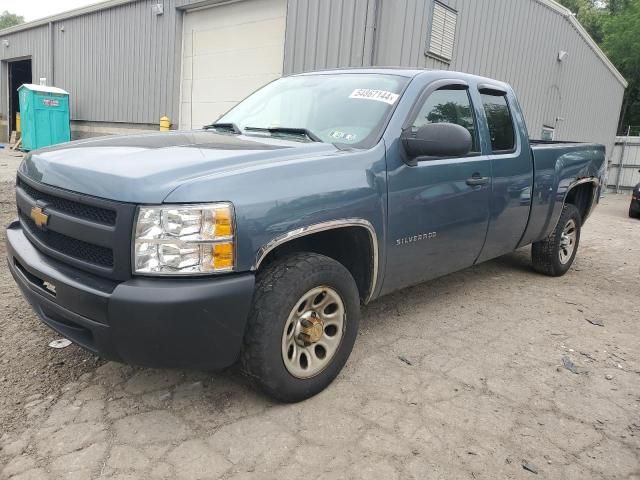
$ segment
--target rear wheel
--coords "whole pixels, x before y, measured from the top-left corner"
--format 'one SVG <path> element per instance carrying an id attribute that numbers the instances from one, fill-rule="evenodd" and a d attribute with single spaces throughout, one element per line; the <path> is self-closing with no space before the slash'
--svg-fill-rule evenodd
<path id="1" fill-rule="evenodd" d="M 555 229 L 550 236 L 543 240 L 532 245 L 532 262 L 535 270 L 550 276 L 562 276 L 569 270 L 575 258 L 579 244 L 581 227 L 581 217 L 579 212 L 575 206 L 571 204 L 565 204 L 557 225 Z"/>
<path id="2" fill-rule="evenodd" d="M 318 393 L 331 383 L 341 370 L 350 354 L 357 335 L 359 316 L 359 293 L 354 279 L 344 266 L 331 258 L 311 253 L 298 253 L 280 259 L 258 274 L 254 299 L 246 331 L 242 355 L 242 366 L 245 373 L 265 392 L 276 399 L 287 402 L 301 401 Z"/>

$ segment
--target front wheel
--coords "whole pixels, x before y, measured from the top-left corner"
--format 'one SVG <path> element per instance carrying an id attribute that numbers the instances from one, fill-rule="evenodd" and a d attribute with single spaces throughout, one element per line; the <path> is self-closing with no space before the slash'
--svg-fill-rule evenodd
<path id="1" fill-rule="evenodd" d="M 549 237 L 532 245 L 532 261 L 534 269 L 537 271 L 550 276 L 562 276 L 569 270 L 575 258 L 579 244 L 581 228 L 581 217 L 579 212 L 575 206 L 571 204 L 565 204 L 557 225 L 555 229 Z"/>
<path id="2" fill-rule="evenodd" d="M 285 402 L 301 401 L 318 393 L 330 384 L 342 369 L 350 354 L 357 335 L 360 311 L 358 288 L 352 276 L 342 264 L 328 257 L 311 253 L 297 253 L 278 260 L 258 274 L 253 303 L 247 326 L 241 360 L 244 372 L 263 390 L 272 397 Z"/>

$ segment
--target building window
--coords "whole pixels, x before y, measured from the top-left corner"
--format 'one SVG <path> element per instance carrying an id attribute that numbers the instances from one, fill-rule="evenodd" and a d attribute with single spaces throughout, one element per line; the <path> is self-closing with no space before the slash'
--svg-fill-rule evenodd
<path id="1" fill-rule="evenodd" d="M 457 12 L 441 3 L 435 0 L 433 10 L 431 30 L 427 54 L 432 55 L 449 62 L 453 57 L 457 19 Z"/>
<path id="2" fill-rule="evenodd" d="M 555 139 L 555 128 L 544 125 L 542 129 L 541 140 L 546 141 L 554 141 Z"/>

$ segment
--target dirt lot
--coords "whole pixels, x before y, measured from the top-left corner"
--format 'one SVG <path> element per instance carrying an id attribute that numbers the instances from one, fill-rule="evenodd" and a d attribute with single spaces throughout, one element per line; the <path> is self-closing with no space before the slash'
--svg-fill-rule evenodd
<path id="1" fill-rule="evenodd" d="M 640 222 L 626 218 L 628 197 L 609 196 L 586 226 L 575 266 L 563 279 L 549 279 L 530 271 L 529 249 L 378 300 L 364 310 L 361 333 L 345 370 L 327 391 L 299 405 L 276 405 L 248 387 L 235 370 L 218 374 L 143 369 L 103 362 L 74 346 L 55 351 L 46 345 L 58 336 L 41 325 L 19 294 L 5 266 L 0 272 L 0 478 L 31 479 L 147 478 L 212 479 L 364 478 L 369 479 L 640 478 Z M 10 165 L 4 161 L 0 200 L 2 224 L 8 223 L 14 213 Z M 563 358 L 574 363 L 576 374 L 563 366 Z"/>

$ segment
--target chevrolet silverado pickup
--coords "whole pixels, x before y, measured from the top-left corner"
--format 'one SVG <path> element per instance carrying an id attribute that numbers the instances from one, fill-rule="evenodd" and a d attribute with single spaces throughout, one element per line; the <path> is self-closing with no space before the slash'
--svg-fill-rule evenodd
<path id="1" fill-rule="evenodd" d="M 606 153 L 603 145 L 530 141 L 516 96 L 509 84 L 455 72 L 393 69 L 348 69 L 301 74 L 278 79 L 254 93 L 203 129 L 77 141 L 29 153 L 19 168 L 16 182 L 17 220 L 7 228 L 8 265 L 18 285 L 42 321 L 56 332 L 103 358 L 146 366 L 207 369 L 221 369 L 239 362 L 246 375 L 273 398 L 289 402 L 305 399 L 324 389 L 341 371 L 356 341 L 361 305 L 391 292 L 457 271 L 531 245 L 533 269 L 550 276 L 565 275 L 576 257 L 582 227 L 599 199 Z"/>

